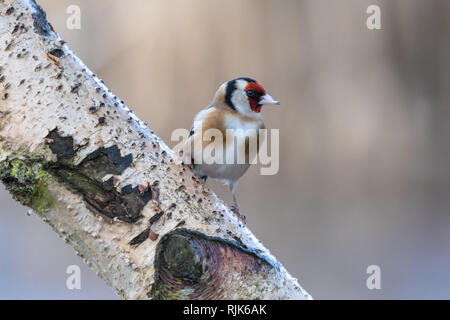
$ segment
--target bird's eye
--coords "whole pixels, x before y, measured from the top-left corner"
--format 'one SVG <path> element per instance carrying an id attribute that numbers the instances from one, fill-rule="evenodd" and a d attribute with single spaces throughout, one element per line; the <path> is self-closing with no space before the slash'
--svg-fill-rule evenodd
<path id="1" fill-rule="evenodd" d="M 257 96 L 256 92 L 252 90 L 248 90 L 247 92 L 247 96 L 251 98 L 255 98 Z"/>

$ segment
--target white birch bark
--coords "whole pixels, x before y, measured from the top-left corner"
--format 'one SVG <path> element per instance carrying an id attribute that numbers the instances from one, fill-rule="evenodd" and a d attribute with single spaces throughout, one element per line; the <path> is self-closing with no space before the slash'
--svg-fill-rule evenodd
<path id="1" fill-rule="evenodd" d="M 46 20 L 45 12 L 32 0 L 1 0 L 0 6 L 0 174 L 2 182 L 17 200 L 33 209 L 111 286 L 125 299 L 310 299 L 309 295 L 248 229 L 241 223 L 224 203 L 184 166 L 178 164 L 177 155 L 121 102 L 74 54 L 52 29 Z"/>

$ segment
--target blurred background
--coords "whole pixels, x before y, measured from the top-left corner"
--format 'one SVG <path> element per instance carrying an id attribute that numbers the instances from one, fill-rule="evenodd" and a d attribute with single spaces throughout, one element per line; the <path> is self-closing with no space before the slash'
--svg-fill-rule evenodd
<path id="1" fill-rule="evenodd" d="M 220 83 L 241 76 L 258 79 L 281 104 L 279 108 L 263 108 L 266 127 L 280 129 L 280 172 L 273 176 L 261 176 L 256 165 L 241 179 L 237 190 L 241 211 L 247 215 L 248 226 L 315 299 L 450 299 L 450 120 L 450 1 L 446 0 L 296 0 L 188 0 L 96 0 L 37 0 L 47 13 L 48 19 L 74 52 L 171 147 L 170 136 L 174 128 L 190 128 L 194 115 L 210 102 Z M 61 299 L 117 299 L 115 293 L 100 280 L 48 226 L 15 202 L 2 187 L 0 197 L 0 298 Z M 81 290 L 66 290 L 66 268 L 74 263 L 82 267 Z M 381 30 L 368 30 L 366 8 L 373 3 L 381 7 Z M 368 265 L 378 265 L 381 269 L 381 290 L 369 290 L 366 285 Z M 81 30 L 71 30 L 66 27 L 68 5 L 78 5 L 81 10 Z M 226 202 L 231 200 L 227 189 L 217 183 L 207 182 Z"/>

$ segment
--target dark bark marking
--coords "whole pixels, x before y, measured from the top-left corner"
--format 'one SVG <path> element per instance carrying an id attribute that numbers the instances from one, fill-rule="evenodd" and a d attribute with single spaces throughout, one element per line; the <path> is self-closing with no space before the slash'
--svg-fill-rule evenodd
<path id="1" fill-rule="evenodd" d="M 64 51 L 63 50 L 59 48 L 56 48 L 47 53 L 57 58 L 61 58 L 64 54 Z"/>
<path id="2" fill-rule="evenodd" d="M 149 226 L 142 232 L 137 236 L 132 239 L 129 244 L 133 246 L 133 245 L 137 245 L 142 243 L 143 242 L 148 238 L 149 238 L 150 233 L 150 229 L 151 227 Z"/>
<path id="3" fill-rule="evenodd" d="M 75 155 L 74 144 L 73 138 L 71 136 L 63 137 L 60 135 L 57 128 L 53 129 L 55 130 L 50 131 L 48 135 L 46 136 L 47 142 L 52 152 L 56 155 L 59 160 L 66 158 L 71 158 Z"/>
<path id="4" fill-rule="evenodd" d="M 94 179 L 101 181 L 105 175 L 109 174 L 120 175 L 126 169 L 131 165 L 133 159 L 131 153 L 123 157 L 121 156 L 120 151 L 116 144 L 112 146 L 107 148 L 102 147 L 87 156 L 79 165 L 88 176 L 96 177 Z M 126 192 L 132 186 L 127 186 L 122 189 L 123 192 Z"/>
<path id="5" fill-rule="evenodd" d="M 151 226 L 161 218 L 164 213 L 164 211 L 160 211 L 154 215 L 149 219 L 149 223 L 150 225 L 143 231 L 129 242 L 130 245 L 138 245 L 145 241 L 145 240 L 149 238 L 153 241 L 155 241 L 159 235 L 155 233 L 151 230 Z"/>
<path id="6" fill-rule="evenodd" d="M 32 17 L 34 21 L 33 25 L 35 32 L 42 36 L 48 36 L 51 30 L 51 27 L 47 20 L 46 14 L 42 7 L 37 4 L 34 0 L 30 0 L 30 2 L 35 11 L 32 13 Z"/>
<path id="7" fill-rule="evenodd" d="M 75 85 L 71 87 L 71 93 L 78 93 L 79 89 L 81 85 L 81 83 L 75 83 L 77 84 L 73 84 Z"/>
<path id="8" fill-rule="evenodd" d="M 127 168 L 131 166 L 133 158 L 131 154 L 122 157 L 119 149 L 116 145 L 106 148 L 102 147 L 91 153 L 78 165 L 73 165 L 73 158 L 76 153 L 74 146 L 74 142 L 72 136 L 62 137 L 56 128 L 47 135 L 46 140 L 50 149 L 57 157 L 57 161 L 45 165 L 44 169 L 53 175 L 61 182 L 65 184 L 78 194 L 82 195 L 83 199 L 92 211 L 95 213 L 111 219 L 117 218 L 122 221 L 130 223 L 134 223 L 142 217 L 140 213 L 145 206 L 152 198 L 152 190 L 149 188 L 143 192 L 137 187 L 130 185 L 124 186 L 119 192 L 116 188 L 115 178 L 113 177 L 104 182 L 103 179 L 107 174 L 118 175 L 123 173 Z"/>
<path id="9" fill-rule="evenodd" d="M 83 170 L 77 167 L 71 167 L 63 165 L 56 165 L 45 169 L 58 178 L 58 180 L 67 185 L 78 194 L 82 195 L 83 199 L 93 212 L 108 218 L 112 219 L 116 218 L 127 223 L 134 223 L 142 218 L 141 211 L 151 198 L 151 192 L 147 192 L 141 195 L 137 188 L 132 188 L 129 185 L 119 192 L 113 187 L 112 178 L 105 182 L 100 182 L 86 175 Z"/>
<path id="10" fill-rule="evenodd" d="M 11 15 L 15 10 L 14 7 L 10 7 L 6 10 L 5 14 L 7 15 Z"/>
<path id="11" fill-rule="evenodd" d="M 153 224 L 156 222 L 161 218 L 164 213 L 164 211 L 160 211 L 160 212 L 152 216 L 149 221 L 151 226 Z"/>

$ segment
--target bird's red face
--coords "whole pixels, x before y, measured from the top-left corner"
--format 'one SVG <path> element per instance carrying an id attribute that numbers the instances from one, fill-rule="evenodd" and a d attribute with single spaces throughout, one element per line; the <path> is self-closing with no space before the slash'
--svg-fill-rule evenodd
<path id="1" fill-rule="evenodd" d="M 262 105 L 261 103 L 260 105 L 261 96 L 262 98 L 265 94 L 265 90 L 263 86 L 257 82 L 248 82 L 244 90 L 246 92 L 248 99 L 249 104 L 252 110 L 253 111 L 258 113 L 261 111 Z"/>
<path id="2" fill-rule="evenodd" d="M 269 94 L 267 94 L 264 88 L 261 84 L 256 81 L 253 82 L 249 81 L 245 87 L 244 91 L 247 96 L 248 102 L 252 111 L 258 113 L 261 111 L 262 105 L 267 104 L 279 104 L 279 102 L 271 97 Z"/>

